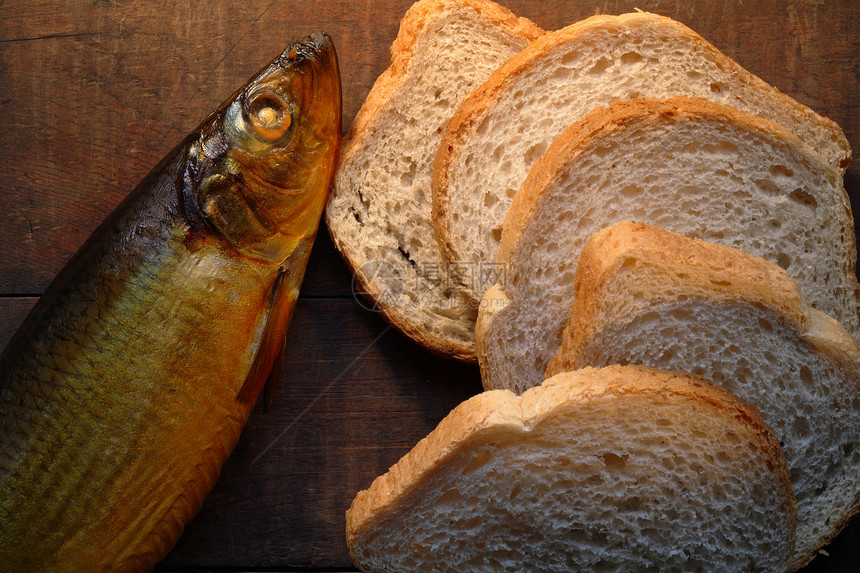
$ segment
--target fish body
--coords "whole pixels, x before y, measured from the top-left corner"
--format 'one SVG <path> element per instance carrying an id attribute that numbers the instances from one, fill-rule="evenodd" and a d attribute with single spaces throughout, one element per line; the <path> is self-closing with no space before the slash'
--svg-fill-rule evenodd
<path id="1" fill-rule="evenodd" d="M 134 571 L 151 569 L 172 547 L 188 521 L 197 513 L 239 438 L 259 392 L 278 361 L 334 169 L 341 133 L 340 79 L 334 47 L 327 35 L 317 33 L 293 44 L 217 110 L 160 163 L 94 233 L 51 284 L 0 356 L 0 571 Z"/>

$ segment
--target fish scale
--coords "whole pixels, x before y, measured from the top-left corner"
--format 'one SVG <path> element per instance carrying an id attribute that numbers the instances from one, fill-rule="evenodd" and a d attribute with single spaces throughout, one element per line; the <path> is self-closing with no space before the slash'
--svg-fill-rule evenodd
<path id="1" fill-rule="evenodd" d="M 0 563 L 14 571 L 147 571 L 169 551 L 214 484 L 222 466 L 236 444 L 259 391 L 278 359 L 328 190 L 340 140 L 340 81 L 333 44 L 323 33 L 296 42 L 210 116 L 146 177 L 90 238 L 54 280 L 0 356 Z"/>
<path id="2" fill-rule="evenodd" d="M 162 409 L 169 404 L 179 405 L 181 397 L 174 395 L 170 401 L 153 399 L 160 390 L 158 366 L 173 368 L 174 357 L 168 354 L 159 365 L 157 355 L 149 355 L 149 359 L 158 362 L 148 368 L 133 368 L 124 375 L 122 369 L 133 365 L 131 360 L 116 361 L 116 356 L 141 356 L 140 352 L 152 347 L 147 332 L 134 329 L 137 314 L 160 298 L 172 300 L 170 307 L 183 306 L 185 321 L 173 325 L 174 329 L 203 328 L 210 314 L 196 291 L 184 300 L 178 299 L 174 284 L 156 280 L 159 274 L 176 275 L 183 264 L 188 265 L 190 253 L 180 255 L 145 257 L 132 267 L 132 278 L 122 289 L 110 282 L 108 292 L 100 291 L 109 298 L 98 307 L 107 310 L 106 320 L 98 312 L 80 313 L 81 322 L 56 323 L 56 329 L 87 333 L 78 343 L 85 372 L 80 378 L 64 371 L 60 380 L 56 380 L 60 373 L 52 368 L 51 357 L 58 351 L 56 346 L 39 355 L 31 372 L 23 377 L 36 380 L 51 404 L 37 413 L 46 422 L 36 426 L 30 415 L 26 425 L 41 429 L 31 436 L 33 462 L 25 459 L 16 466 L 23 469 L 12 488 L 26 490 L 37 503 L 28 504 L 29 511 L 16 510 L 2 517 L 6 524 L 26 523 L 46 519 L 46 529 L 62 532 L 64 523 L 82 523 L 92 510 L 86 505 L 76 505 L 65 492 L 83 482 L 93 492 L 106 492 L 118 489 L 110 483 L 115 476 L 124 474 L 138 478 L 126 469 L 139 463 L 138 441 L 134 434 L 147 431 L 147 418 L 168 419 L 179 414 Z M 63 308 L 81 306 L 86 308 L 99 285 L 87 282 L 63 301 Z M 52 538 L 58 546 L 46 546 L 41 531 L 19 540 L 39 551 L 62 556 L 63 537 Z M 176 249 L 174 233 L 182 230 L 162 225 L 162 248 Z M 253 357 L 246 354 L 243 358 L 246 363 L 232 379 L 233 391 L 237 393 Z M 76 456 L 64 465 L 77 469 L 73 474 L 56 470 L 57 452 L 62 456 Z M 196 396 L 188 392 L 179 412 L 194 412 Z M 102 514 L 96 522 L 107 519 L 114 510 L 114 503 L 98 503 Z M 93 435 L 103 435 L 98 448 L 79 446 L 89 443 Z M 112 380 L 112 388 L 90 384 L 94 380 Z M 267 291 L 261 287 L 253 304 L 259 306 Z M 141 485 L 156 491 L 159 486 L 151 478 Z M 160 481 L 170 475 L 166 468 L 154 477 Z M 171 292 L 163 292 L 155 285 L 172 284 Z M 142 374 L 154 370 L 156 375 L 148 381 Z M 166 198 L 159 197 L 152 204 L 159 208 Z M 159 273 L 151 273 L 150 266 L 158 264 Z M 104 394 L 109 390 L 113 399 L 106 401 Z M 247 288 L 247 277 L 243 276 L 240 284 Z M 40 349 L 48 346 L 34 338 Z M 177 338 L 184 341 L 188 336 L 180 333 Z M 96 283 L 98 275 L 90 275 L 91 281 Z M 209 347 L 206 351 L 216 353 L 218 349 Z M 179 483 L 193 479 L 179 477 Z M 133 521 L 123 529 L 133 529 Z M 123 379 L 130 382 L 116 387 Z M 126 252 L 122 260 L 131 261 Z M 157 501 L 162 496 L 148 496 Z"/>

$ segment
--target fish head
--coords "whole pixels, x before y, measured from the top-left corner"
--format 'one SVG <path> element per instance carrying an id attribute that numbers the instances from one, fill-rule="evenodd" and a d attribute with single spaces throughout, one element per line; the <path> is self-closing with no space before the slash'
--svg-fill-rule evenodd
<path id="1" fill-rule="evenodd" d="M 328 35 L 319 32 L 293 43 L 205 122 L 189 149 L 189 159 L 182 184 L 186 207 L 192 218 L 202 221 L 244 255 L 282 262 L 306 239 L 315 235 L 331 183 L 341 139 L 341 88 L 337 58 L 332 40 Z"/>

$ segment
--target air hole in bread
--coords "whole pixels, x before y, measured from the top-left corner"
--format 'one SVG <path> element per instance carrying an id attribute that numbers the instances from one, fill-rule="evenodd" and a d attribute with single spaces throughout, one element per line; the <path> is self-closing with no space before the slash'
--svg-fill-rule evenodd
<path id="1" fill-rule="evenodd" d="M 693 314 L 691 309 L 688 306 L 687 308 L 681 307 L 677 307 L 672 309 L 669 313 L 673 319 L 682 320 L 686 320 L 691 318 Z"/>
<path id="2" fill-rule="evenodd" d="M 408 263 L 414 267 L 417 266 L 416 262 L 412 260 L 410 253 L 404 249 L 403 245 L 398 245 L 398 250 L 403 257 L 404 258 L 405 258 Z"/>
<path id="3" fill-rule="evenodd" d="M 568 223 L 573 220 L 574 215 L 572 211 L 564 211 L 559 215 L 558 219 L 558 223 L 563 224 Z"/>
<path id="4" fill-rule="evenodd" d="M 710 87 L 710 91 L 714 93 L 721 93 L 723 89 L 723 87 L 721 83 L 717 82 L 712 82 L 709 87 Z"/>
<path id="5" fill-rule="evenodd" d="M 790 267 L 791 263 L 791 258 L 788 254 L 784 253 L 778 253 L 775 257 L 775 262 L 781 267 L 786 270 Z"/>
<path id="6" fill-rule="evenodd" d="M 761 190 L 770 193 L 778 193 L 779 189 L 778 185 L 770 179 L 758 179 L 753 181 Z"/>
<path id="7" fill-rule="evenodd" d="M 643 322 L 651 322 L 659 320 L 660 316 L 660 313 L 656 311 L 650 311 L 642 315 L 641 320 Z"/>
<path id="8" fill-rule="evenodd" d="M 620 268 L 624 270 L 631 270 L 637 267 L 637 260 L 632 257 L 626 257 L 623 261 Z"/>
<path id="9" fill-rule="evenodd" d="M 811 194 L 800 188 L 797 188 L 789 194 L 789 198 L 800 205 L 808 207 L 815 208 L 819 206 L 815 198 Z"/>
<path id="10" fill-rule="evenodd" d="M 546 117 L 540 121 L 537 125 L 538 129 L 546 130 L 550 129 L 554 123 L 554 119 L 551 117 Z"/>
<path id="11" fill-rule="evenodd" d="M 547 147 L 545 143 L 541 142 L 530 147 L 526 153 L 524 157 L 524 161 L 527 166 L 531 166 L 542 156 L 545 151 Z"/>
<path id="12" fill-rule="evenodd" d="M 572 72 L 570 68 L 563 66 L 558 66 L 551 76 L 551 78 L 560 82 L 566 82 L 570 77 Z"/>
<path id="13" fill-rule="evenodd" d="M 604 145 L 595 148 L 593 152 L 596 157 L 600 158 L 604 157 L 615 150 L 617 148 L 613 147 Z"/>
<path id="14" fill-rule="evenodd" d="M 609 68 L 613 65 L 613 60 L 605 57 L 599 59 L 589 71 L 588 73 L 594 75 L 598 75 L 603 73 Z"/>
<path id="15" fill-rule="evenodd" d="M 753 374 L 752 370 L 748 367 L 744 366 L 735 370 L 734 374 L 738 384 L 743 385 L 747 385 L 749 380 L 753 379 Z"/>
<path id="16" fill-rule="evenodd" d="M 805 436 L 809 433 L 810 427 L 808 421 L 804 418 L 796 418 L 792 424 L 792 431 L 796 437 L 801 438 Z"/>
<path id="17" fill-rule="evenodd" d="M 414 161 L 410 161 L 408 169 L 405 173 L 401 174 L 400 181 L 403 186 L 407 187 L 411 186 L 414 180 L 417 170 L 417 165 Z"/>
<path id="18" fill-rule="evenodd" d="M 455 489 L 449 489 L 442 494 L 435 502 L 438 505 L 444 505 L 453 504 L 459 502 L 461 498 L 459 491 Z"/>
<path id="19" fill-rule="evenodd" d="M 497 227 L 492 230 L 492 234 L 493 240 L 497 243 L 501 241 L 502 233 L 502 228 L 498 227 Z"/>
<path id="20" fill-rule="evenodd" d="M 413 541 L 412 546 L 417 552 L 424 554 L 429 554 L 432 550 L 431 546 L 424 545 L 414 542 Z"/>
<path id="21" fill-rule="evenodd" d="M 619 455 L 611 452 L 608 452 L 600 456 L 606 469 L 618 471 L 625 467 L 628 456 L 627 454 L 623 454 Z"/>
<path id="22" fill-rule="evenodd" d="M 620 195 L 627 198 L 633 198 L 637 196 L 642 193 L 642 188 L 635 184 L 629 184 L 620 190 Z"/>
<path id="23" fill-rule="evenodd" d="M 789 178 L 794 176 L 794 171 L 791 169 L 783 165 L 772 165 L 770 170 L 771 175 L 788 177 Z"/>
<path id="24" fill-rule="evenodd" d="M 628 52 L 623 54 L 620 58 L 621 64 L 628 65 L 643 62 L 645 58 L 640 54 L 636 52 Z"/>

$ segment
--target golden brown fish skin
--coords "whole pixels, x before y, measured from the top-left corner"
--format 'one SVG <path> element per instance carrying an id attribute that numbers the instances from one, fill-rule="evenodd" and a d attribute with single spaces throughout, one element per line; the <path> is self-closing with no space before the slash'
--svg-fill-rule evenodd
<path id="1" fill-rule="evenodd" d="M 50 286 L 0 357 L 0 569 L 14 571 L 148 571 L 169 551 L 214 484 L 253 407 L 256 391 L 238 398 L 243 387 L 259 388 L 258 381 L 247 381 L 256 357 L 273 353 L 260 344 L 272 338 L 268 310 L 279 296 L 288 297 L 277 308 L 292 311 L 328 189 L 340 140 L 340 85 L 336 58 L 329 37 L 318 33 L 294 44 L 209 118 L 150 174 L 91 237 Z"/>

